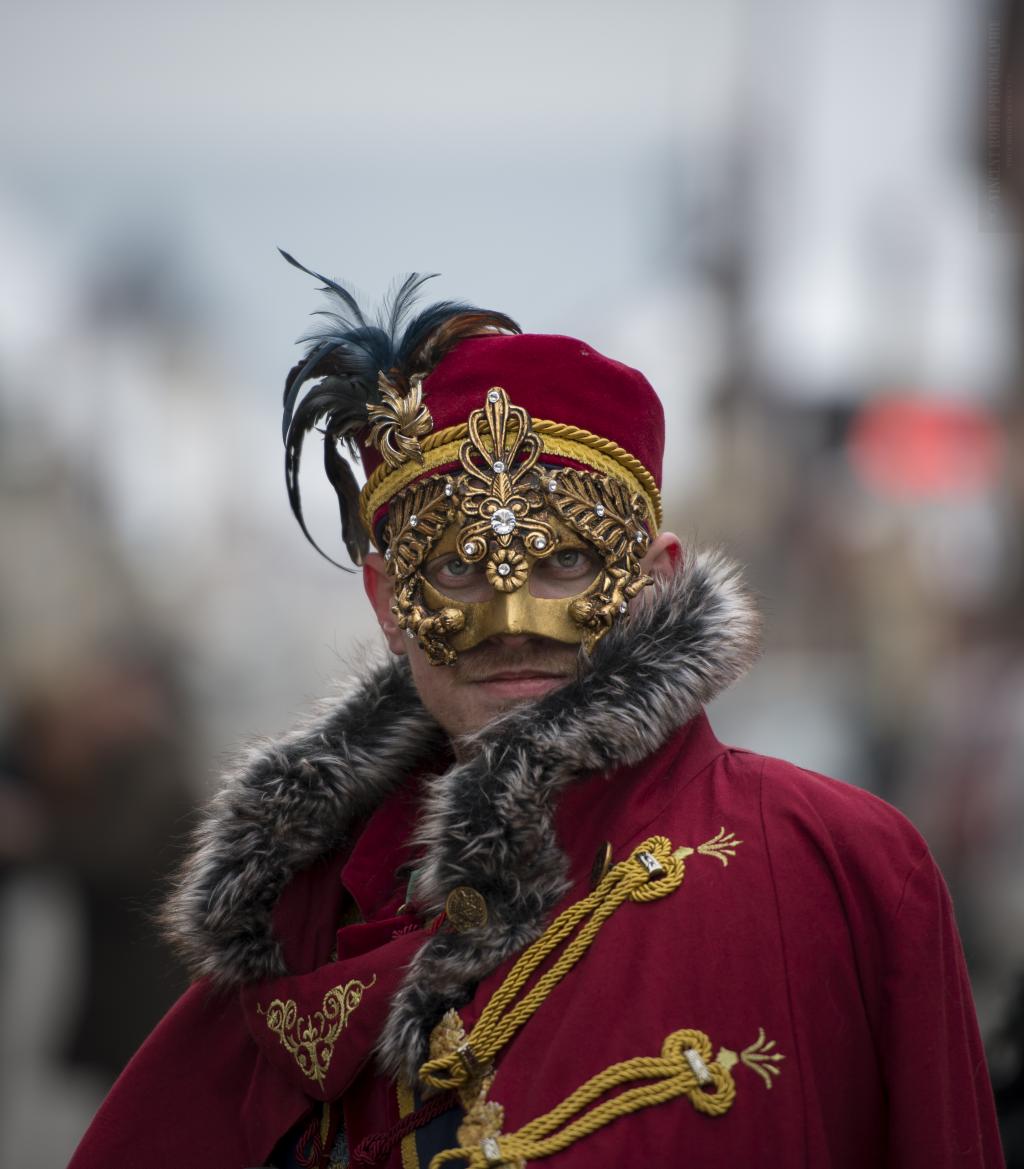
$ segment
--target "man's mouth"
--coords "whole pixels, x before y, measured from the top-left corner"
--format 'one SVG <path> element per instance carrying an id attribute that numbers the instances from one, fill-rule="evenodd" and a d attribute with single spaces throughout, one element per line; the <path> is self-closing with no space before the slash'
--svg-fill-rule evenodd
<path id="1" fill-rule="evenodd" d="M 530 698 L 539 696 L 569 681 L 569 676 L 563 673 L 532 668 L 521 669 L 498 671 L 476 680 L 475 684 L 496 697 L 509 698 Z"/>

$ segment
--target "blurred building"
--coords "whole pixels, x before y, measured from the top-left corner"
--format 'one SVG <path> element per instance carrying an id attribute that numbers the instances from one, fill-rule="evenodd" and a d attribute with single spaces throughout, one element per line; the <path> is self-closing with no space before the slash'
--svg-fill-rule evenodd
<path id="1" fill-rule="evenodd" d="M 870 787 L 906 810 L 927 835 L 953 886 L 985 1029 L 997 1033 L 1023 959 L 1022 632 L 1021 190 L 1015 125 L 1021 90 L 1019 3 L 977 7 L 953 0 L 771 0 L 549 6 L 528 0 L 510 11 L 462 4 L 250 8 L 221 3 L 161 8 L 54 1 L 10 9 L 0 52 L 0 580 L 3 900 L 0 904 L 0 1011 L 18 1036 L 1 1071 L 0 1164 L 59 1164 L 130 1043 L 103 1048 L 81 1011 L 115 989 L 112 955 L 134 935 L 138 963 L 171 994 L 176 976 L 139 907 L 154 904 L 190 807 L 240 740 L 282 728 L 377 641 L 358 577 L 334 571 L 305 546 L 284 501 L 277 401 L 313 291 L 276 257 L 275 244 L 374 293 L 407 268 L 444 271 L 436 295 L 466 296 L 508 311 L 531 330 L 576 333 L 647 372 L 665 400 L 670 436 L 665 512 L 688 541 L 723 542 L 748 565 L 768 621 L 767 660 L 712 712 L 721 736 Z M 304 493 L 317 537 L 336 548 L 336 506 L 315 476 Z M 92 1077 L 69 1071 L 73 1051 L 92 1051 Z"/>

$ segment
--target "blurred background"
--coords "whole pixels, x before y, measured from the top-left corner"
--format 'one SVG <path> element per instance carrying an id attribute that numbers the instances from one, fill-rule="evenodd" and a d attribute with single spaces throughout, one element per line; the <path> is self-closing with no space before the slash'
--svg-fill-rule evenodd
<path id="1" fill-rule="evenodd" d="M 282 262 L 277 245 L 375 299 L 409 269 L 443 272 L 429 291 L 503 309 L 532 331 L 571 332 L 648 373 L 668 412 L 667 519 L 689 542 L 726 544 L 748 567 L 769 622 L 765 660 L 711 712 L 719 736 L 870 788 L 906 811 L 930 841 L 954 894 L 1009 1141 L 1021 1123 L 1020 975 L 1024 963 L 1024 387 L 1019 324 L 1022 310 L 1021 23 L 1013 0 L 680 0 L 379 3 L 5 0 L 0 22 L 0 1165 L 29 1169 L 63 1164 L 110 1082 L 183 982 L 150 922 L 193 815 L 237 745 L 282 730 L 378 642 L 358 577 L 336 571 L 306 545 L 285 501 L 279 411 L 281 385 L 318 298 L 315 283 Z M 315 473 L 304 487 L 311 527 L 327 548 L 340 549 L 333 498 Z"/>

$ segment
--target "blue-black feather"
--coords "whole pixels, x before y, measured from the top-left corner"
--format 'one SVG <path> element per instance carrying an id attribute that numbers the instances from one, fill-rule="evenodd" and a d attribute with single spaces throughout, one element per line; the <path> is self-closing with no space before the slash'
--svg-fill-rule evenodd
<path id="1" fill-rule="evenodd" d="M 519 332 L 519 326 L 507 316 L 457 301 L 443 301 L 430 306 L 409 319 L 423 284 L 436 274 L 412 273 L 394 287 L 371 322 L 348 288 L 302 264 L 283 249 L 278 249 L 289 264 L 322 282 L 322 290 L 330 299 L 329 307 L 316 311 L 320 323 L 299 340 L 308 346 L 303 357 L 288 373 L 284 387 L 282 429 L 286 457 L 285 476 L 290 505 L 307 539 L 333 564 L 343 567 L 321 549 L 309 532 L 302 511 L 299 483 L 299 469 L 305 434 L 322 422 L 325 436 L 324 468 L 338 496 L 343 540 L 354 563 L 361 564 L 370 544 L 358 512 L 359 489 L 353 470 L 340 451 L 341 444 L 357 459 L 359 438 L 369 425 L 368 406 L 381 403 L 378 377 L 382 373 L 402 392 L 406 392 L 412 375 L 427 373 L 459 339 L 489 331 Z M 307 392 L 303 388 L 315 378 L 320 380 Z"/>

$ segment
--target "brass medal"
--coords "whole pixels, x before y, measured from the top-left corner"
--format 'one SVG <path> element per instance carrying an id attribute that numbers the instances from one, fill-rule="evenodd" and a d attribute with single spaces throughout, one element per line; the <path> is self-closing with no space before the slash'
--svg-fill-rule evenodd
<path id="1" fill-rule="evenodd" d="M 457 932 L 464 932 L 468 930 L 485 926 L 488 920 L 488 909 L 485 899 L 478 891 L 468 886 L 458 886 L 448 894 L 445 904 L 446 915 Z"/>

